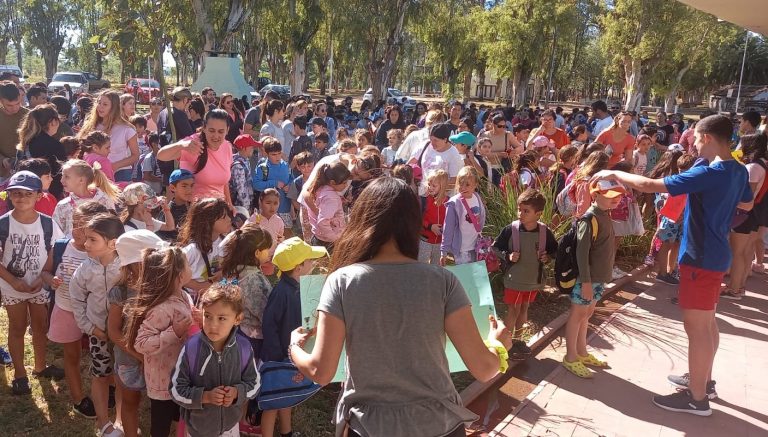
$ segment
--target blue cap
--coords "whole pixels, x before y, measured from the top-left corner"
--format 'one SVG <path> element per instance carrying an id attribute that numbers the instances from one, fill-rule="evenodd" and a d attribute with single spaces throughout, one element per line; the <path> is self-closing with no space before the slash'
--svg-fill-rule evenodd
<path id="1" fill-rule="evenodd" d="M 170 174 L 169 179 L 169 184 L 173 184 L 183 180 L 190 179 L 194 179 L 193 173 L 188 170 L 184 169 L 176 169 Z"/>
<path id="2" fill-rule="evenodd" d="M 42 181 L 37 175 L 29 171 L 19 171 L 11 177 L 7 186 L 7 190 L 18 189 L 29 191 L 42 191 Z"/>
<path id="3" fill-rule="evenodd" d="M 456 143 L 464 145 L 470 147 L 474 145 L 476 141 L 476 137 L 468 131 L 463 131 L 449 137 L 449 139 L 452 143 Z"/>

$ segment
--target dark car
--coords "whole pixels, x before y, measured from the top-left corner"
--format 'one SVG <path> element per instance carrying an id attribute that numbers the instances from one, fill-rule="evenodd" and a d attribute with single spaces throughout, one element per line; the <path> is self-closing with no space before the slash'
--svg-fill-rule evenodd
<path id="1" fill-rule="evenodd" d="M 110 88 L 111 84 L 107 79 L 99 78 L 96 74 L 89 72 L 84 72 L 84 74 L 88 80 L 89 86 L 90 91 L 95 91 L 104 88 Z"/>
<path id="2" fill-rule="evenodd" d="M 276 92 L 278 95 L 280 100 L 286 102 L 290 99 L 291 95 L 291 91 L 290 86 L 286 85 L 269 84 L 265 86 L 259 90 L 259 94 L 263 97 L 265 96 L 267 92 L 272 91 Z"/>

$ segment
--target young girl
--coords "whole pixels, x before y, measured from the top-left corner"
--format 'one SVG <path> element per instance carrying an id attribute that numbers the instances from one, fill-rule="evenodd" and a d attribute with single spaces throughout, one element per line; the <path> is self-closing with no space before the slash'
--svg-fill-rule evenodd
<path id="1" fill-rule="evenodd" d="M 656 194 L 655 207 L 658 219 L 656 232 L 652 241 L 649 257 L 653 257 L 657 273 L 657 280 L 674 285 L 680 283 L 672 274 L 676 268 L 677 258 L 677 253 L 682 234 L 682 220 L 666 217 L 659 214 L 662 207 L 669 198 L 668 194 Z M 648 176 L 655 179 L 678 174 L 677 160 L 682 156 L 682 152 L 667 152 L 660 157 L 660 160 L 650 172 Z"/>
<path id="2" fill-rule="evenodd" d="M 403 132 L 401 129 L 390 129 L 387 133 L 388 146 L 383 149 L 381 153 L 383 160 L 383 165 L 388 168 L 393 166 L 397 152 L 404 139 Z"/>
<path id="3" fill-rule="evenodd" d="M 574 192 L 574 197 L 576 201 L 576 206 L 574 218 L 579 218 L 588 210 L 592 203 L 592 198 L 590 192 L 589 182 L 591 177 L 599 171 L 607 169 L 609 160 L 609 156 L 604 152 L 598 150 L 590 153 L 584 161 L 579 169 L 575 172 L 573 188 Z"/>
<path id="4" fill-rule="evenodd" d="M 91 366 L 91 393 L 97 418 L 96 423 L 101 436 L 117 437 L 124 434 L 115 428 L 109 418 L 108 404 L 109 390 L 109 382 L 113 373 L 113 357 L 107 334 L 107 294 L 118 280 L 120 261 L 115 248 L 116 239 L 125 232 L 123 225 L 117 217 L 109 213 L 94 216 L 86 225 L 84 247 L 88 257 L 74 273 L 69 288 L 74 316 L 78 326 L 82 332 L 88 335 Z M 118 401 L 121 394 L 118 390 Z"/>
<path id="5" fill-rule="evenodd" d="M 121 218 L 126 228 L 139 229 L 146 229 L 153 232 L 162 231 L 172 231 L 176 229 L 175 222 L 169 206 L 164 197 L 157 197 L 153 189 L 148 185 L 142 182 L 138 182 L 127 185 L 123 192 L 123 201 L 126 208 L 123 212 Z M 162 222 L 156 219 L 152 215 L 151 210 L 156 208 L 162 206 L 163 213 L 166 221 Z"/>
<path id="6" fill-rule="evenodd" d="M 439 264 L 440 258 L 440 247 L 443 225 L 445 221 L 446 213 L 446 209 L 445 204 L 448 200 L 447 191 L 448 193 L 449 178 L 448 173 L 444 170 L 440 169 L 429 173 L 427 180 L 428 185 L 427 192 L 426 205 L 423 216 L 423 224 L 419 248 L 419 261 L 435 265 Z"/>
<path id="7" fill-rule="evenodd" d="M 70 283 L 73 275 L 77 269 L 87 257 L 85 246 L 85 227 L 89 220 L 98 214 L 108 213 L 106 206 L 94 201 L 88 201 L 78 206 L 73 213 L 73 225 L 72 238 L 59 240 L 54 245 L 54 253 L 59 252 L 62 244 L 64 248 L 54 266 L 53 256 L 44 268 L 43 278 L 50 287 L 55 290 L 55 304 L 51 313 L 48 334 L 48 340 L 63 345 L 63 361 L 65 375 L 73 407 L 73 411 L 87 418 L 96 418 L 93 402 L 90 397 L 84 396 L 80 371 L 81 341 L 83 333 L 78 326 L 73 313 L 72 302 L 70 296 Z"/>
<path id="8" fill-rule="evenodd" d="M 417 185 L 421 178 L 421 174 L 417 175 L 419 176 L 418 182 L 415 173 L 413 166 L 406 164 L 399 164 L 393 168 L 391 173 L 393 177 L 398 178 L 404 180 L 413 190 L 418 196 L 418 189 Z"/>
<path id="9" fill-rule="evenodd" d="M 173 369 L 193 321 L 192 316 L 192 303 L 189 297 L 182 289 L 182 285 L 189 282 L 192 273 L 181 249 L 176 247 L 163 249 L 144 249 L 143 255 L 139 293 L 136 299 L 130 302 L 126 310 L 127 318 L 125 337 L 126 344 L 136 352 L 143 355 L 143 365 L 147 394 L 150 399 L 151 436 L 169 436 L 171 421 L 179 421 L 179 408 L 172 400 L 169 390 L 169 385 Z"/>
<path id="10" fill-rule="evenodd" d="M 529 150 L 517 156 L 517 157 L 514 163 L 514 170 L 516 173 L 519 181 L 518 188 L 521 192 L 528 188 L 538 189 L 540 182 L 540 178 L 538 170 L 539 155 L 536 152 Z"/>
<path id="11" fill-rule="evenodd" d="M 457 194 L 450 198 L 446 204 L 445 219 L 442 235 L 440 265 L 445 266 L 448 254 L 452 254 L 455 264 L 464 264 L 476 261 L 475 244 L 485 224 L 486 218 L 486 210 L 481 198 L 476 191 L 478 184 L 478 176 L 471 167 L 463 167 L 457 175 L 455 190 Z"/>
<path id="12" fill-rule="evenodd" d="M 65 191 L 69 192 L 69 196 L 58 202 L 52 217 L 59 226 L 66 237 L 72 237 L 72 216 L 75 209 L 79 204 L 89 200 L 93 200 L 103 204 L 109 209 L 114 209 L 118 193 L 117 188 L 112 185 L 101 170 L 92 168 L 87 162 L 78 159 L 67 161 L 62 167 L 62 181 Z"/>
<path id="13" fill-rule="evenodd" d="M 123 334 L 125 320 L 123 310 L 129 300 L 136 298 L 140 284 L 140 274 L 142 249 L 161 248 L 168 246 L 165 242 L 149 230 L 136 230 L 126 232 L 118 238 L 115 245 L 120 261 L 120 276 L 114 287 L 110 290 L 107 298 L 109 305 L 107 324 L 108 337 L 116 344 L 113 350 L 117 377 L 115 381 L 121 389 L 121 407 L 119 415 L 122 420 L 122 427 L 126 437 L 134 437 L 138 435 L 139 415 L 139 410 L 142 393 L 146 386 L 142 369 L 143 355 L 137 352 L 126 343 Z"/>
<path id="14" fill-rule="evenodd" d="M 186 256 L 192 275 L 183 285 L 192 290 L 194 298 L 213 282 L 221 279 L 221 273 L 218 268 L 221 255 L 220 243 L 223 235 L 228 234 L 231 228 L 232 213 L 227 203 L 221 199 L 209 199 L 200 200 L 194 203 L 188 211 L 186 219 L 179 232 L 178 242 Z"/>
<path id="15" fill-rule="evenodd" d="M 83 159 L 94 168 L 94 163 L 98 162 L 99 168 L 111 182 L 114 182 L 114 173 L 112 165 L 108 158 L 111 149 L 110 136 L 101 131 L 94 131 L 80 139 L 80 151 L 77 159 Z"/>
<path id="16" fill-rule="evenodd" d="M 244 337 L 237 335 L 237 327 L 243 320 L 244 299 L 239 286 L 230 284 L 215 284 L 201 297 L 200 306 L 203 312 L 202 331 L 189 339 L 181 350 L 171 377 L 173 400 L 180 406 L 186 429 L 186 437 L 240 437 L 239 424 L 244 404 L 257 395 L 259 388 L 259 378 L 253 353 Z M 194 360 L 189 359 L 191 354 L 197 354 Z"/>
<path id="17" fill-rule="evenodd" d="M 564 188 L 568 177 L 575 167 L 577 155 L 579 149 L 576 146 L 568 145 L 559 150 L 558 156 L 558 162 L 549 170 L 552 176 L 554 191 L 554 195 L 557 196 Z"/>
<path id="18" fill-rule="evenodd" d="M 305 208 L 313 236 L 311 245 L 321 245 L 332 251 L 333 243 L 338 239 L 345 228 L 346 224 L 343 207 L 342 194 L 349 186 L 350 171 L 344 163 L 337 162 L 332 164 L 323 164 L 318 170 L 316 177 L 310 181 L 307 189 L 308 197 L 312 197 L 313 205 L 309 205 L 307 196 L 302 197 L 300 201 Z"/>
<path id="19" fill-rule="evenodd" d="M 498 166 L 494 166 L 492 163 L 497 161 L 496 157 L 493 156 L 492 149 L 493 144 L 489 137 L 482 137 L 478 139 L 475 156 L 475 161 L 477 161 L 483 173 L 483 177 L 487 180 L 489 190 L 492 185 L 500 186 L 501 182 L 501 172 Z"/>

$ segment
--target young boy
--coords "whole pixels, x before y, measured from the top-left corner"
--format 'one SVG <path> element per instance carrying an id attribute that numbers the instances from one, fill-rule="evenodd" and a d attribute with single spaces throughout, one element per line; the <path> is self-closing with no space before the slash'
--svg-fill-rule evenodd
<path id="1" fill-rule="evenodd" d="M 324 247 L 309 245 L 296 236 L 281 243 L 275 251 L 272 262 L 282 273 L 279 281 L 270 293 L 264 312 L 262 320 L 262 331 L 264 335 L 264 342 L 261 349 L 260 357 L 263 362 L 272 361 L 282 362 L 286 360 L 292 331 L 301 326 L 301 305 L 299 289 L 300 277 L 311 273 L 314 266 L 314 260 L 329 255 Z M 268 410 L 263 412 L 261 423 L 262 435 L 274 435 L 275 421 L 279 418 L 279 431 L 282 436 L 291 435 L 291 408 L 276 410 Z M 271 374 L 265 373 L 262 378 L 269 378 Z"/>
<path id="2" fill-rule="evenodd" d="M 734 126 L 728 117 L 721 115 L 712 115 L 701 119 L 694 129 L 694 144 L 702 161 L 687 171 L 660 179 L 650 179 L 642 176 L 612 171 L 602 171 L 594 175 L 595 179 L 617 180 L 641 192 L 669 193 L 673 196 L 688 194 L 684 215 L 683 234 L 679 253 L 680 284 L 678 297 L 689 342 L 689 373 L 682 375 L 669 375 L 669 383 L 683 390 L 670 395 L 653 397 L 654 404 L 669 411 L 682 412 L 703 416 L 712 415 L 708 400 L 717 398 L 712 372 L 714 358 L 719 342 L 719 333 L 715 317 L 715 311 L 720 292 L 720 285 L 732 259 L 728 239 L 733 215 L 736 208 L 751 210 L 753 199 L 746 168 L 732 158 L 729 144 Z"/>
<path id="3" fill-rule="evenodd" d="M 329 148 L 329 137 L 327 133 L 323 132 L 315 137 L 314 149 L 313 151 L 314 157 L 316 162 L 326 156 L 330 155 Z"/>
<path id="4" fill-rule="evenodd" d="M 315 164 L 315 160 L 311 152 L 303 152 L 295 156 L 292 162 L 293 167 L 301 174 L 290 183 L 287 195 L 292 205 L 292 216 L 294 219 L 294 225 L 293 229 L 295 234 L 301 236 L 312 234 L 306 232 L 309 227 L 309 222 L 306 223 L 307 228 L 304 228 L 304 223 L 301 213 L 301 206 L 298 202 L 298 198 L 303 188 L 304 182 L 308 180 Z"/>
<path id="5" fill-rule="evenodd" d="M 157 235 L 168 241 L 175 241 L 178 235 L 178 230 L 182 225 L 186 218 L 187 212 L 193 201 L 194 176 L 193 173 L 185 169 L 176 169 L 169 175 L 169 184 L 168 189 L 172 196 L 169 207 L 176 226 L 176 231 L 158 231 Z"/>
<path id="6" fill-rule="evenodd" d="M 50 216 L 53 214 L 55 207 L 58 202 L 54 196 L 48 192 L 48 190 L 53 180 L 51 173 L 51 168 L 47 160 L 40 158 L 34 158 L 21 161 L 17 164 L 17 171 L 27 170 L 35 174 L 42 180 L 42 197 L 35 203 L 35 210 L 40 213 Z"/>
<path id="7" fill-rule="evenodd" d="M 586 340 L 589 319 L 592 315 L 596 304 L 602 296 L 605 284 L 612 281 L 615 250 L 615 237 L 612 220 L 609 211 L 618 205 L 626 190 L 622 185 L 613 181 L 600 181 L 590 185 L 590 194 L 593 200 L 592 205 L 578 221 L 576 257 L 579 274 L 571 294 L 571 306 L 566 326 L 566 340 L 567 352 L 562 362 L 563 366 L 576 376 L 583 378 L 593 378 L 593 373 L 585 366 L 607 367 L 607 363 L 599 360 L 587 351 Z M 594 235 L 594 225 L 597 225 L 597 233 Z"/>
<path id="8" fill-rule="evenodd" d="M 149 153 L 151 151 L 150 147 L 146 144 L 145 137 L 147 130 L 147 120 L 143 116 L 137 115 L 133 115 L 129 120 L 134 127 L 136 131 L 137 135 L 137 139 L 139 150 L 139 156 Z"/>
<path id="9" fill-rule="evenodd" d="M 510 353 L 513 359 L 523 359 L 532 352 L 521 338 L 523 326 L 527 322 L 529 305 L 535 300 L 537 293 L 544 288 L 544 266 L 557 252 L 557 242 L 552 232 L 544 225 L 539 222 L 546 203 L 544 196 L 536 189 L 527 189 L 521 193 L 517 200 L 518 210 L 518 220 L 505 227 L 496 239 L 493 246 L 500 258 L 510 262 L 504 273 L 504 301 L 507 305 L 507 314 L 504 321 L 513 334 L 513 343 Z"/>
<path id="10" fill-rule="evenodd" d="M 253 196 L 252 171 L 251 173 L 250 160 L 256 147 L 261 147 L 263 143 L 254 140 L 252 136 L 247 134 L 241 134 L 234 140 L 234 145 L 237 150 L 233 157 L 233 161 L 231 167 L 231 177 L 229 182 L 229 186 L 233 205 L 245 207 L 249 212 L 252 208 Z"/>
<path id="11" fill-rule="evenodd" d="M 291 204 L 287 197 L 287 193 L 291 180 L 291 175 L 289 165 L 282 158 L 282 145 L 274 138 L 268 137 L 263 140 L 263 146 L 264 150 L 267 155 L 266 159 L 262 159 L 253 175 L 253 186 L 256 191 L 263 193 L 269 188 L 275 188 L 279 194 L 279 206 L 277 213 L 283 221 L 286 229 L 290 237 L 290 230 L 292 226 L 291 209 Z"/>
<path id="12" fill-rule="evenodd" d="M 47 327 L 50 298 L 48 291 L 42 289 L 43 284 L 42 273 L 43 267 L 49 260 L 53 242 L 62 237 L 62 232 L 49 216 L 42 215 L 35 210 L 35 205 L 42 197 L 43 185 L 41 179 L 30 171 L 19 171 L 10 178 L 7 191 L 15 209 L 0 217 L 0 246 L 2 250 L 2 264 L 0 268 L 0 298 L 8 316 L 8 345 L 14 368 L 12 391 L 13 395 L 29 395 L 31 391 L 24 363 L 24 337 L 30 321 L 32 329 L 32 348 L 34 355 L 33 375 L 39 378 L 52 378 L 58 380 L 64 378 L 63 370 L 54 366 L 46 366 Z"/>
<path id="13" fill-rule="evenodd" d="M 154 133 L 150 133 L 147 137 L 147 142 L 149 146 L 149 151 L 140 159 L 141 165 L 141 170 L 143 177 L 143 181 L 149 185 L 157 193 L 162 193 L 162 187 L 163 179 L 156 156 L 159 149 L 159 144 L 160 138 L 158 134 Z"/>
<path id="14" fill-rule="evenodd" d="M 295 156 L 303 152 L 312 151 L 313 147 L 312 139 L 307 134 L 306 127 L 307 129 L 307 120 L 306 116 L 297 116 L 293 122 L 293 133 L 295 137 L 292 143 L 290 150 L 288 162 L 292 163 Z"/>

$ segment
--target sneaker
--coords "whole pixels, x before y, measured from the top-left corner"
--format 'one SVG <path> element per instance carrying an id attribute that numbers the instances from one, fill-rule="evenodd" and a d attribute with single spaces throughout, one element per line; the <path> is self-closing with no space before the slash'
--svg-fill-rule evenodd
<path id="1" fill-rule="evenodd" d="M 678 305 L 679 301 L 679 298 L 677 296 L 670 298 L 670 302 L 674 305 Z"/>
<path id="2" fill-rule="evenodd" d="M 612 280 L 616 280 L 621 278 L 627 276 L 628 273 L 624 271 L 617 267 L 613 267 Z"/>
<path id="3" fill-rule="evenodd" d="M 725 289 L 721 291 L 720 296 L 722 298 L 732 300 L 741 300 L 743 296 L 738 291 L 730 289 L 731 288 L 725 288 Z"/>
<path id="4" fill-rule="evenodd" d="M 12 358 L 9 352 L 7 352 L 4 348 L 0 347 L 0 363 L 1 361 L 3 365 L 8 365 L 12 364 Z"/>
<path id="5" fill-rule="evenodd" d="M 656 280 L 670 285 L 679 285 L 679 281 L 675 277 L 670 274 L 664 273 L 656 275 Z"/>
<path id="6" fill-rule="evenodd" d="M 702 416 L 709 416 L 713 413 L 709 405 L 709 401 L 706 397 L 700 401 L 693 400 L 690 390 L 686 389 L 672 394 L 663 396 L 659 395 L 653 397 L 653 403 L 657 406 L 668 411 L 681 412 Z"/>
<path id="7" fill-rule="evenodd" d="M 111 409 L 115 408 L 116 403 L 115 398 L 115 387 L 113 386 L 109 386 L 108 408 Z"/>
<path id="8" fill-rule="evenodd" d="M 22 377 L 13 380 L 12 385 L 12 393 L 15 395 L 24 395 L 31 394 L 31 389 L 29 385 L 29 381 L 27 377 Z"/>
<path id="9" fill-rule="evenodd" d="M 675 269 L 674 271 L 670 273 L 671 276 L 678 281 L 679 284 L 680 276 L 679 269 Z"/>
<path id="10" fill-rule="evenodd" d="M 690 377 L 689 373 L 686 373 L 682 375 L 669 375 L 668 379 L 669 383 L 679 389 L 688 389 L 690 381 Z M 707 386 L 706 391 L 707 396 L 710 400 L 714 400 L 718 397 L 717 393 L 715 389 L 716 381 L 712 380 L 707 382 Z"/>
<path id="11" fill-rule="evenodd" d="M 53 365 L 49 365 L 43 370 L 39 372 L 32 372 L 33 376 L 40 378 L 45 378 L 52 379 L 57 381 L 61 380 L 65 377 L 64 370 Z"/>
<path id="12" fill-rule="evenodd" d="M 765 269 L 764 264 L 760 264 L 753 262 L 751 266 L 751 270 L 756 273 L 763 274 L 765 273 Z"/>
<path id="13" fill-rule="evenodd" d="M 89 397 L 85 397 L 77 404 L 73 404 L 73 411 L 78 414 L 86 418 L 90 419 L 94 419 L 98 416 L 96 416 L 95 408 L 92 401 Z"/>
<path id="14" fill-rule="evenodd" d="M 510 358 L 514 360 L 523 360 L 527 358 L 531 354 L 531 350 L 524 341 L 519 340 L 515 340 L 512 346 L 509 351 Z"/>

